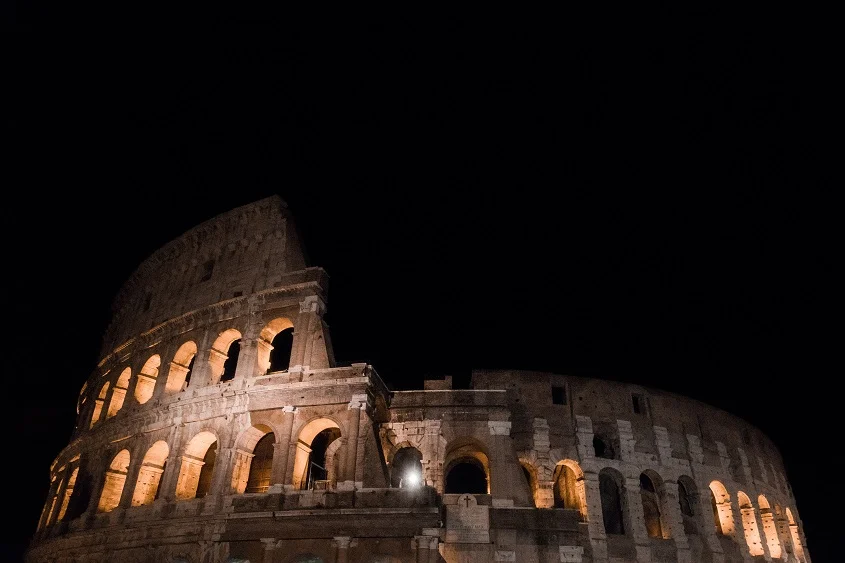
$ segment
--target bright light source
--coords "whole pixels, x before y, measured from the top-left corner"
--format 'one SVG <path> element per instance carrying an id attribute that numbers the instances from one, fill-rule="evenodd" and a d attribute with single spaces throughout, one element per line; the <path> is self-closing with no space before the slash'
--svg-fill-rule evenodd
<path id="1" fill-rule="evenodd" d="M 419 485 L 421 481 L 421 477 L 419 473 L 415 471 L 410 471 L 406 473 L 403 481 L 406 486 L 411 487 L 415 487 Z"/>

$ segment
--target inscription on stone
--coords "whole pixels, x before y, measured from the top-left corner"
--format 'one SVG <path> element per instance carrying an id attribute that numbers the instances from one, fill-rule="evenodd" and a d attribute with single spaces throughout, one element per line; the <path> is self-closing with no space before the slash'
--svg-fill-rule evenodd
<path id="1" fill-rule="evenodd" d="M 445 541 L 449 543 L 489 543 L 489 506 L 478 506 L 475 497 L 469 494 L 464 494 L 457 499 L 457 504 L 447 506 L 446 523 L 446 536 Z"/>

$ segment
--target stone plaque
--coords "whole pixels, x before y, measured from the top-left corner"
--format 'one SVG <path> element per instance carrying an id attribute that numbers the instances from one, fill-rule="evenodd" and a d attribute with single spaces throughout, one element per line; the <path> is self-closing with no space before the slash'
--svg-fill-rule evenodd
<path id="1" fill-rule="evenodd" d="M 560 554 L 560 561 L 568 563 L 582 563 L 584 548 L 580 546 L 559 546 Z"/>
<path id="2" fill-rule="evenodd" d="M 446 533 L 445 542 L 450 543 L 489 543 L 489 506 L 478 506 L 475 497 L 469 494 L 464 494 L 459 497 L 456 505 L 448 505 L 446 516 Z"/>
<path id="3" fill-rule="evenodd" d="M 516 560 L 515 551 L 508 551 L 497 550 L 495 553 L 495 557 L 494 561 L 499 562 L 515 562 Z"/>

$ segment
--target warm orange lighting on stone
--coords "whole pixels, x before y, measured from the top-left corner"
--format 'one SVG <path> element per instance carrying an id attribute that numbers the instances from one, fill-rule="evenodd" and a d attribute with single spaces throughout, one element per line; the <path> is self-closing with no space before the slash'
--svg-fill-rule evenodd
<path id="1" fill-rule="evenodd" d="M 108 409 L 106 419 L 114 416 L 120 411 L 123 406 L 127 390 L 131 376 L 131 369 L 127 366 L 123 371 L 119 377 L 112 391 L 112 397 Z"/>
<path id="2" fill-rule="evenodd" d="M 192 341 L 187 341 L 179 347 L 170 366 L 166 387 L 166 392 L 170 394 L 180 392 L 186 388 L 186 379 L 189 374 L 189 365 L 194 358 L 197 352 L 197 345 Z"/>
<path id="3" fill-rule="evenodd" d="M 143 458 L 132 500 L 132 506 L 151 504 L 154 500 L 159 487 L 161 477 L 163 473 L 166 460 L 169 453 L 169 448 L 165 441 L 158 441 L 152 445 Z"/>
<path id="4" fill-rule="evenodd" d="M 116 508 L 119 504 L 125 483 L 130 461 L 130 454 L 128 450 L 124 449 L 117 454 L 112 461 L 105 475 L 105 479 L 97 510 L 99 512 L 108 512 Z"/>
<path id="5" fill-rule="evenodd" d="M 161 364 L 161 359 L 159 355 L 155 354 L 148 359 L 137 376 L 137 379 L 134 393 L 135 397 L 139 404 L 144 404 L 152 397 L 159 372 L 159 368 Z"/>

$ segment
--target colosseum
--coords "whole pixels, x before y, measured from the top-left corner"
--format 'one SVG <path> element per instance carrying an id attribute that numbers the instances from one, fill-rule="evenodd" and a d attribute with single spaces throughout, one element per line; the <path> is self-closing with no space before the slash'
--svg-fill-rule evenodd
<path id="1" fill-rule="evenodd" d="M 113 319 L 105 333 L 100 360 L 79 393 L 77 426 L 50 468 L 50 490 L 27 555 L 27 562 L 305 563 L 468 562 L 738 562 L 760 560 L 810 562 L 796 503 L 775 444 L 741 418 L 692 399 L 631 383 L 525 371 L 473 371 L 470 389 L 456 389 L 449 377 L 425 381 L 422 390 L 393 391 L 370 364 L 337 364 L 325 321 L 328 273 L 306 265 L 291 214 L 282 198 L 270 197 L 211 218 L 156 251 L 137 268 L 115 297 Z"/>

